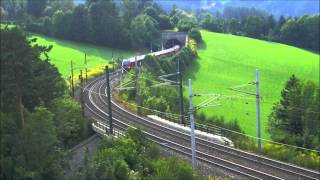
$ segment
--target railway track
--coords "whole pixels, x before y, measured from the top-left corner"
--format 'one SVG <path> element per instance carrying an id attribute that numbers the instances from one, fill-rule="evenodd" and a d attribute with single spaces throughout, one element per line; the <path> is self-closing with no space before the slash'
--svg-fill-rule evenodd
<path id="1" fill-rule="evenodd" d="M 197 150 L 198 160 L 237 174 L 241 177 L 259 179 L 319 179 L 320 173 L 285 163 L 249 153 L 233 148 L 214 143 L 201 139 L 197 138 Z M 114 119 L 115 128 L 122 130 L 124 130 L 130 126 L 140 126 L 145 132 L 149 139 L 167 148 L 188 156 L 191 156 L 190 143 L 190 134 L 182 133 L 171 127 L 167 127 L 162 124 L 157 124 L 149 119 L 140 117 L 120 107 L 120 106 L 113 102 L 112 106 Z M 100 77 L 95 80 L 90 82 L 85 88 L 86 102 L 86 108 L 96 120 L 104 123 L 109 115 L 104 111 L 107 110 L 106 91 L 105 81 L 103 77 Z M 116 80 L 116 75 L 111 75 L 112 82 Z"/>

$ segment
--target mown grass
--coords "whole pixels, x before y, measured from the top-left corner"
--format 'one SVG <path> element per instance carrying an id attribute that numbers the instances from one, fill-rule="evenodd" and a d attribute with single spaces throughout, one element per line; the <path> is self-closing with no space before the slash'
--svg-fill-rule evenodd
<path id="1" fill-rule="evenodd" d="M 62 40 L 54 38 L 50 38 L 45 36 L 32 34 L 30 38 L 37 38 L 37 44 L 47 46 L 52 45 L 53 47 L 49 54 L 50 62 L 54 64 L 58 69 L 62 76 L 67 79 L 70 75 L 71 65 L 71 60 L 73 61 L 74 67 L 74 73 L 79 74 L 80 69 L 85 70 L 85 55 L 86 53 L 88 69 L 93 69 L 103 66 L 107 64 L 111 61 L 112 57 L 112 51 L 114 59 L 122 57 L 128 57 L 134 55 L 134 52 L 97 46 L 88 44 L 78 43 L 75 42 Z"/>
<path id="2" fill-rule="evenodd" d="M 189 68 L 184 76 L 185 86 L 189 77 L 193 80 L 193 91 L 196 93 L 217 93 L 227 95 L 234 95 L 239 93 L 229 90 L 227 88 L 255 81 L 255 73 L 256 69 L 260 69 L 260 83 L 262 100 L 261 105 L 262 137 L 268 139 L 267 126 L 267 118 L 272 109 L 272 105 L 279 100 L 281 91 L 289 77 L 294 73 L 299 79 L 312 80 L 319 84 L 319 55 L 297 48 L 281 44 L 253 39 L 244 37 L 201 31 L 204 43 L 198 50 L 198 59 Z M 247 96 L 248 99 L 242 99 L 224 100 L 220 101 L 221 106 L 206 108 L 198 111 L 203 112 L 208 116 L 221 115 L 228 120 L 237 119 L 241 127 L 247 134 L 256 136 L 256 104 L 254 96 Z M 248 86 L 243 89 L 255 93 L 255 86 Z M 194 98 L 195 106 L 207 98 Z M 185 87 L 185 96 L 189 93 Z"/>

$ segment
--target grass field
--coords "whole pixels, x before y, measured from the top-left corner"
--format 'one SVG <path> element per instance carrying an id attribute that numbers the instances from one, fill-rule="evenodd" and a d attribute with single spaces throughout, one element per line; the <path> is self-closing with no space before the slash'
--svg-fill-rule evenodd
<path id="1" fill-rule="evenodd" d="M 319 84 L 319 55 L 297 48 L 281 44 L 264 41 L 244 37 L 201 31 L 202 37 L 205 42 L 202 48 L 198 50 L 199 57 L 188 70 L 184 77 L 185 85 L 187 85 L 187 78 L 193 79 L 193 91 L 196 93 L 217 93 L 227 95 L 234 95 L 239 93 L 228 90 L 227 88 L 251 82 L 255 80 L 255 73 L 256 69 L 260 69 L 260 83 L 262 100 L 261 104 L 262 138 L 270 138 L 266 131 L 267 125 L 267 118 L 271 111 L 273 103 L 279 101 L 280 93 L 289 77 L 294 73 L 299 79 L 312 80 Z M 237 119 L 242 128 L 248 134 L 256 136 L 256 109 L 254 96 L 247 96 L 248 99 L 221 100 L 221 106 L 209 107 L 201 110 L 208 116 L 221 115 L 229 120 L 233 119 Z M 254 92 L 256 86 L 246 86 L 243 90 Z M 194 104 L 197 105 L 205 98 L 194 98 Z M 189 93 L 185 87 L 185 96 Z"/>
<path id="2" fill-rule="evenodd" d="M 80 69 L 84 70 L 85 66 L 84 62 L 85 60 L 85 52 L 87 56 L 87 63 L 89 69 L 98 66 L 104 65 L 108 63 L 112 58 L 112 50 L 115 58 L 122 57 L 128 57 L 134 54 L 134 52 L 120 50 L 103 47 L 92 45 L 61 40 L 40 35 L 33 35 L 31 36 L 37 38 L 37 43 L 40 45 L 45 45 L 47 46 L 52 45 L 53 47 L 49 54 L 50 62 L 56 65 L 59 71 L 65 79 L 70 75 L 71 63 L 71 59 L 74 64 L 75 74 L 79 74 Z"/>

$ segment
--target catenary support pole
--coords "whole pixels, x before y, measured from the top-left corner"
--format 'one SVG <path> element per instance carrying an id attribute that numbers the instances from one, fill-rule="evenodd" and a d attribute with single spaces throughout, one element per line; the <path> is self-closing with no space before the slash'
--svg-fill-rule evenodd
<path id="1" fill-rule="evenodd" d="M 137 69 L 138 67 L 136 74 L 136 102 L 138 106 L 137 109 L 137 114 L 139 115 L 141 114 L 141 110 L 140 106 L 141 106 L 140 87 L 140 83 L 139 85 L 140 81 L 141 65 L 141 61 L 139 62 L 137 62 Z"/>
<path id="2" fill-rule="evenodd" d="M 192 102 L 192 96 L 193 98 L 192 89 L 192 81 L 193 80 L 189 79 L 189 108 L 190 118 L 191 134 L 191 140 L 192 156 L 192 168 L 195 169 L 196 167 L 196 149 L 195 145 L 196 147 L 195 140 L 195 134 L 194 130 L 195 132 L 194 119 L 194 110 Z"/>
<path id="3" fill-rule="evenodd" d="M 84 117 L 84 105 L 83 90 L 84 90 L 83 87 L 84 87 L 83 84 L 83 74 L 81 69 L 80 72 L 80 77 L 79 75 L 80 81 L 80 88 L 81 86 L 80 91 L 80 101 L 81 105 L 82 117 Z"/>
<path id="4" fill-rule="evenodd" d="M 177 66 L 177 70 L 179 86 L 179 104 L 180 118 L 180 122 L 185 125 L 184 117 L 183 104 L 183 96 L 182 81 L 182 77 L 180 60 L 178 57 Z"/>
<path id="5" fill-rule="evenodd" d="M 256 83 L 255 81 L 256 87 L 256 107 L 257 123 L 257 130 L 258 144 L 258 148 L 260 152 L 261 150 L 261 130 L 260 113 L 260 93 L 259 88 L 260 84 L 259 79 L 259 71 L 257 68 L 256 73 Z"/>
<path id="6" fill-rule="evenodd" d="M 74 79 L 73 74 L 73 63 L 71 59 L 71 94 L 73 98 L 74 96 L 74 82 L 73 77 Z"/>
<path id="7" fill-rule="evenodd" d="M 87 76 L 88 70 L 87 63 L 86 52 L 85 55 L 85 81 L 87 84 Z"/>
<path id="8" fill-rule="evenodd" d="M 113 135 L 113 124 L 112 115 L 111 100 L 111 92 L 110 87 L 109 74 L 109 70 L 108 66 L 105 66 L 106 75 L 107 91 L 108 107 L 109 121 L 109 134 L 112 135 Z M 108 132 L 106 132 L 107 133 L 108 135 Z"/>

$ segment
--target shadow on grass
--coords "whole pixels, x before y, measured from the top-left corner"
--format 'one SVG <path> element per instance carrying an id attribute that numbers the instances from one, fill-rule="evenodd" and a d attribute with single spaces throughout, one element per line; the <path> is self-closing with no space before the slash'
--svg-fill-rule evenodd
<path id="1" fill-rule="evenodd" d="M 188 79 L 192 79 L 192 81 L 195 81 L 196 80 L 195 73 L 199 71 L 200 67 L 199 62 L 197 62 L 201 59 L 198 57 L 188 66 L 188 68 L 184 70 L 183 74 L 184 84 L 186 86 L 188 86 Z"/>
<path id="2" fill-rule="evenodd" d="M 205 50 L 207 47 L 207 45 L 205 41 L 202 41 L 202 42 L 198 44 L 198 49 Z"/>

